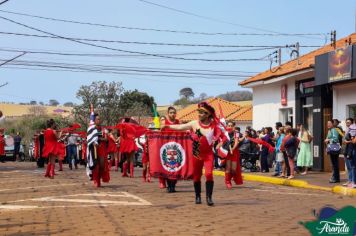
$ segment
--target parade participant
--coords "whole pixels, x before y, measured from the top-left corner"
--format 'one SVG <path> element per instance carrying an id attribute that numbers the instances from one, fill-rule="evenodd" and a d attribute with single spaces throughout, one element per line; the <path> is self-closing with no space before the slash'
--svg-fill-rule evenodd
<path id="1" fill-rule="evenodd" d="M 235 122 L 231 121 L 230 120 L 227 124 L 227 129 L 230 140 L 228 144 L 229 146 L 229 152 L 227 155 L 226 160 L 225 179 L 225 183 L 228 189 L 232 189 L 231 179 L 233 178 L 236 184 L 236 185 L 240 185 L 243 183 L 242 178 L 241 172 L 240 157 L 240 153 L 238 148 L 239 138 L 238 134 L 235 131 Z"/>
<path id="2" fill-rule="evenodd" d="M 177 119 L 176 118 L 177 112 L 175 108 L 171 106 L 169 106 L 167 112 L 167 116 L 163 118 L 162 116 L 161 121 L 162 124 L 163 122 L 164 126 L 180 124 L 179 120 Z M 159 177 L 160 184 L 160 188 L 166 188 L 166 182 L 168 186 L 167 190 L 169 193 L 176 192 L 175 188 L 176 186 L 177 180 L 175 179 L 171 179 Z M 170 129 L 168 128 L 164 128 L 163 131 L 170 131 Z"/>
<path id="3" fill-rule="evenodd" d="M 3 162 L 5 161 L 5 143 L 4 134 L 3 136 L 4 129 L 0 129 L 0 161 Z"/>
<path id="4" fill-rule="evenodd" d="M 210 207 L 214 204 L 212 198 L 214 184 L 213 177 L 213 170 L 214 154 L 212 148 L 215 141 L 221 139 L 221 142 L 218 144 L 217 149 L 221 147 L 223 143 L 227 141 L 227 139 L 220 127 L 221 123 L 216 116 L 214 108 L 205 102 L 198 103 L 198 113 L 199 119 L 190 122 L 186 124 L 168 125 L 162 128 L 168 128 L 174 130 L 192 130 L 192 138 L 195 142 L 195 147 L 197 147 L 193 153 L 195 157 L 193 162 L 194 172 L 193 177 L 195 193 L 195 204 L 201 204 L 201 184 L 202 168 L 205 167 L 206 187 L 206 197 L 207 203 Z"/>
<path id="5" fill-rule="evenodd" d="M 123 164 L 123 172 L 122 177 L 127 177 L 127 169 L 130 168 L 130 178 L 134 178 L 134 156 L 136 151 L 138 151 L 138 148 L 135 142 L 135 132 L 134 127 L 129 124 L 130 118 L 125 118 L 121 124 L 119 129 L 120 131 L 120 145 L 119 150 L 120 154 L 125 155 L 126 155 L 126 160 Z"/>
<path id="6" fill-rule="evenodd" d="M 58 141 L 58 145 L 59 151 L 58 155 L 59 171 L 63 171 L 63 160 L 65 159 L 66 155 L 66 146 L 64 140 L 65 137 L 61 137 Z"/>
<path id="7" fill-rule="evenodd" d="M 107 157 L 107 142 L 108 140 L 107 135 L 105 131 L 106 130 L 101 127 L 101 121 L 100 117 L 97 113 L 95 114 L 94 115 L 94 120 L 95 126 L 98 132 L 98 142 L 99 143 L 95 144 L 97 163 L 95 167 L 92 172 L 92 177 L 94 184 L 97 188 L 101 186 L 101 180 L 104 182 L 108 182 L 110 181 L 110 177 L 109 168 Z"/>
<path id="8" fill-rule="evenodd" d="M 47 128 L 44 132 L 44 142 L 45 140 L 42 157 L 47 158 L 48 158 L 48 163 L 47 168 L 45 173 L 45 177 L 48 177 L 52 179 L 54 178 L 54 175 L 55 161 L 57 157 L 60 153 L 58 145 L 58 140 L 61 135 L 61 132 L 58 133 L 55 129 L 56 125 L 54 120 L 52 119 L 51 119 L 47 121 Z"/>
<path id="9" fill-rule="evenodd" d="M 142 156 L 143 173 L 142 178 L 143 178 L 143 182 L 151 182 L 151 178 L 149 168 L 149 164 L 148 147 L 147 139 L 146 135 L 142 135 L 138 140 L 138 143 L 143 147 Z"/>
<path id="10" fill-rule="evenodd" d="M 114 136 L 113 129 L 108 129 L 108 146 L 107 151 L 111 158 L 111 163 L 110 167 L 114 166 L 115 164 L 115 171 L 118 171 L 119 160 L 118 159 L 118 150 L 117 143 L 118 141 L 116 137 Z"/>

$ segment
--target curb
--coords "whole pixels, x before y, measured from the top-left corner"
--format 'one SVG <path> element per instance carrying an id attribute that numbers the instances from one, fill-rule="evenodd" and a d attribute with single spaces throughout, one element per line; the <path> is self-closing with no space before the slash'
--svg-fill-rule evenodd
<path id="1" fill-rule="evenodd" d="M 299 180 L 294 180 L 296 179 L 291 180 L 279 178 L 263 176 L 243 173 L 242 175 L 244 180 L 247 181 L 252 181 L 257 182 L 268 183 L 278 185 L 290 186 L 293 187 L 309 189 L 330 192 L 347 196 L 356 196 L 356 189 L 349 188 L 341 186 L 329 187 L 325 187 L 314 185 L 309 184 L 307 181 Z M 225 176 L 225 172 L 221 171 L 213 171 L 213 174 L 217 176 Z"/>

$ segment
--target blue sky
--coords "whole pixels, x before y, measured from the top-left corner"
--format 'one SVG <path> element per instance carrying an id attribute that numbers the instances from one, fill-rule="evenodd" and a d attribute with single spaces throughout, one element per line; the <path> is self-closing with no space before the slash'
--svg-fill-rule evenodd
<path id="1" fill-rule="evenodd" d="M 328 33 L 333 29 L 337 30 L 337 39 L 355 31 L 355 19 L 356 1 L 344 0 L 335 1 L 327 0 L 300 0 L 296 1 L 274 0 L 267 1 L 257 0 L 242 1 L 234 0 L 149 0 L 155 3 L 232 23 L 224 23 L 187 15 L 158 7 L 136 0 L 107 0 L 103 1 L 81 0 L 53 0 L 49 1 L 37 0 L 12 0 L 0 6 L 0 10 L 25 13 L 49 17 L 114 25 L 134 27 L 206 32 L 247 33 L 265 33 L 269 31 L 284 33 Z M 179 78 L 167 76 L 160 77 L 120 74 L 84 73 L 61 71 L 28 70 L 16 68 L 12 65 L 0 67 L 0 84 L 10 82 L 7 86 L 0 88 L 0 101 L 17 102 L 42 101 L 47 103 L 49 99 L 57 99 L 61 104 L 70 101 L 78 103 L 75 94 L 81 85 L 88 84 L 95 80 L 122 81 L 125 90 L 137 89 L 154 96 L 157 103 L 161 105 L 170 103 L 177 99 L 179 90 L 184 87 L 191 87 L 197 96 L 202 92 L 213 96 L 229 91 L 239 90 L 238 83 L 239 78 L 226 80 L 219 77 L 214 80 L 203 78 Z M 1 16 L 59 35 L 70 37 L 130 41 L 200 44 L 241 45 L 285 45 L 300 42 L 301 46 L 320 46 L 325 44 L 323 36 L 300 37 L 272 36 L 229 36 L 225 35 L 213 36 L 129 30 L 95 27 L 42 20 L 0 12 Z M 184 70 L 213 70 L 228 74 L 251 75 L 244 72 L 259 72 L 269 69 L 269 61 L 212 62 L 176 60 L 137 56 L 106 58 L 27 54 L 17 60 L 93 65 L 164 68 Z M 34 50 L 79 53 L 89 53 L 128 54 L 79 44 L 61 39 L 46 39 L 0 34 L 0 58 L 4 60 L 18 55 L 18 53 L 1 51 L 3 49 Z M 96 43 L 100 45 L 126 50 L 157 54 L 166 54 L 230 50 L 236 50 L 236 48 L 185 47 L 169 46 L 159 46 L 106 43 Z M 276 49 L 269 49 L 252 52 L 240 52 L 220 54 L 195 55 L 181 56 L 187 58 L 228 59 L 263 58 Z M 16 33 L 42 34 L 0 19 L 0 31 Z M 290 51 L 284 49 L 282 55 L 283 61 L 288 60 Z M 312 50 L 312 48 L 302 48 L 302 54 Z M 237 26 L 243 25 L 253 27 L 251 28 Z M 252 28 L 256 28 L 266 30 L 262 31 Z"/>

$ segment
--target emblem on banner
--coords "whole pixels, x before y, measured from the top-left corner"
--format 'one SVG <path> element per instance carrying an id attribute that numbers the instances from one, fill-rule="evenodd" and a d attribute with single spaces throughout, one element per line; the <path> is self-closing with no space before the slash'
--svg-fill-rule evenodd
<path id="1" fill-rule="evenodd" d="M 164 169 L 169 172 L 175 172 L 180 170 L 184 165 L 186 160 L 184 148 L 178 143 L 174 142 L 168 142 L 161 147 L 160 151 L 160 155 L 161 163 Z"/>

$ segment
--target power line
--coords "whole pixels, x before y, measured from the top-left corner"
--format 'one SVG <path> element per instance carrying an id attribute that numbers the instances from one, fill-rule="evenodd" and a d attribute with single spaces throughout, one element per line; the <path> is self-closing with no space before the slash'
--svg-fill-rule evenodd
<path id="1" fill-rule="evenodd" d="M 235 23 L 224 20 L 219 19 L 211 17 L 201 15 L 186 11 L 159 4 L 145 0 L 138 0 L 138 1 L 151 5 L 162 8 L 167 9 L 171 11 L 178 12 L 182 14 L 188 15 L 207 20 L 220 23 L 227 24 L 240 27 L 243 28 L 252 29 L 258 31 L 266 32 L 271 33 L 280 34 L 280 32 L 264 29 Z M 319 39 L 320 38 L 316 38 L 307 36 L 299 36 L 301 37 L 317 39 Z"/>
<path id="2" fill-rule="evenodd" d="M 147 73 L 151 73 L 155 74 L 156 73 L 173 74 L 195 76 L 203 76 L 226 77 L 240 77 L 247 78 L 251 75 L 243 74 L 237 74 L 215 73 L 209 73 L 205 71 L 181 70 L 174 69 L 168 68 L 162 68 L 142 67 L 138 67 L 116 66 L 107 65 L 85 64 L 77 64 L 50 62 L 44 61 L 46 62 L 40 61 L 25 61 L 19 60 L 10 64 L 13 65 L 26 65 L 47 66 L 73 68 L 93 70 L 108 71 L 130 72 Z"/>
<path id="3" fill-rule="evenodd" d="M 76 53 L 54 52 L 45 51 L 29 50 L 23 49 L 19 50 L 15 50 L 5 49 L 0 48 L 0 51 L 15 52 L 22 52 L 26 51 L 27 53 L 34 54 L 45 54 L 49 55 L 68 56 L 90 57 L 134 57 L 141 56 L 142 58 L 142 55 L 123 54 L 119 54 L 97 53 Z M 250 49 L 232 50 L 210 51 L 196 52 L 174 53 L 160 53 L 160 55 L 176 56 L 179 55 L 195 55 L 212 54 L 233 53 L 245 52 L 258 51 L 262 51 L 272 49 L 276 49 L 275 47 L 272 47 L 268 48 L 256 48 Z"/>
<path id="4" fill-rule="evenodd" d="M 6 48 L 0 48 L 0 51 L 13 52 L 25 52 L 28 54 L 32 54 L 32 53 L 36 54 L 55 55 L 74 56 L 81 55 L 79 56 L 94 55 L 105 56 L 106 54 L 100 54 L 92 53 L 88 54 L 84 53 L 78 53 L 62 52 L 50 51 L 41 49 L 41 51 L 36 51 L 32 49 L 22 49 L 20 48 L 16 49 L 10 48 L 12 49 Z M 148 69 L 169 70 L 173 70 L 194 71 L 198 71 L 218 73 L 239 73 L 254 74 L 259 73 L 255 71 L 251 71 L 231 70 L 219 70 L 197 69 L 177 68 L 165 68 L 159 67 L 161 68 L 153 67 L 140 67 L 122 66 L 118 66 L 116 67 L 129 68 L 139 68 Z M 114 56 L 117 54 L 107 54 L 109 56 Z"/>
<path id="5" fill-rule="evenodd" d="M 1 2 L 0 1 L 0 5 L 1 5 L 9 1 L 10 0 L 5 0 Z"/>
<path id="6" fill-rule="evenodd" d="M 23 53 L 8 60 L 4 60 L 4 62 L 0 63 L 0 67 L 13 61 L 19 58 L 20 57 L 24 56 L 26 54 L 24 51 Z"/>
<path id="7" fill-rule="evenodd" d="M 148 53 L 136 51 L 132 51 L 115 48 L 99 45 L 91 43 L 85 42 L 70 38 L 61 36 L 27 25 L 10 19 L 2 16 L 0 16 L 0 18 L 7 21 L 24 27 L 29 29 L 49 35 L 57 37 L 57 38 L 66 40 L 80 44 L 109 50 L 123 52 L 127 53 L 138 54 L 157 57 L 169 59 L 173 59 L 191 61 L 195 61 L 216 62 L 226 62 L 247 61 L 259 61 L 264 59 L 259 58 L 237 59 L 212 59 L 194 58 L 176 57 L 172 56 L 168 56 L 157 54 Z"/>
<path id="8" fill-rule="evenodd" d="M 156 42 L 152 42 L 130 41 L 115 40 L 97 39 L 81 38 L 73 37 L 66 37 L 64 38 L 81 41 L 96 42 L 110 43 L 131 44 L 148 45 L 171 46 L 194 47 L 210 47 L 233 48 L 262 48 L 271 49 L 275 48 L 286 47 L 286 45 L 231 45 L 209 44 L 201 44 L 179 43 L 172 43 Z M 58 39 L 58 37 L 57 36 L 53 36 L 33 34 L 22 33 L 8 32 L 0 31 L 0 34 L 12 35 L 29 37 L 46 38 Z M 320 46 L 307 45 L 305 46 L 301 46 L 299 47 L 318 48 L 322 46 Z M 233 51 L 228 51 L 231 52 L 235 52 Z"/>
<path id="9" fill-rule="evenodd" d="M 60 22 L 77 24 L 84 25 L 95 26 L 107 28 L 112 28 L 130 30 L 150 31 L 157 32 L 177 33 L 186 34 L 206 35 L 211 36 L 221 35 L 224 36 L 321 36 L 325 37 L 326 33 L 241 33 L 207 32 L 202 32 L 182 30 L 159 29 L 155 28 L 150 28 L 134 27 L 124 26 L 112 25 L 96 23 L 79 21 L 62 19 L 57 18 L 40 16 L 31 14 L 15 12 L 11 11 L 0 10 L 0 12 L 16 15 L 34 18 L 47 20 Z"/>
<path id="10" fill-rule="evenodd" d="M 129 75 L 141 76 L 158 77 L 165 77 L 166 79 L 175 78 L 180 78 L 199 79 L 208 80 L 229 81 L 238 81 L 246 79 L 248 77 L 244 77 L 228 78 L 221 78 L 211 77 L 196 75 L 178 75 L 162 73 L 158 74 L 147 73 L 136 71 L 138 72 L 128 72 L 113 70 L 91 69 L 93 68 L 78 68 L 71 66 L 48 65 L 38 64 L 37 64 L 15 63 L 17 64 L 11 64 L 12 67 L 12 65 L 17 66 L 33 67 L 47 68 L 64 69 L 65 71 L 78 72 L 87 72 L 105 74 Z M 10 65 L 6 67 L 9 68 Z"/>

